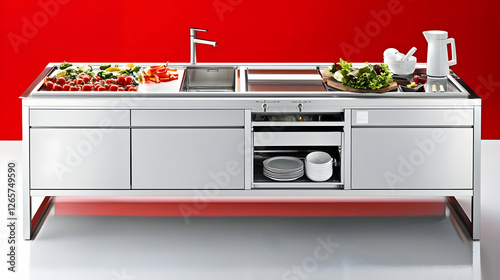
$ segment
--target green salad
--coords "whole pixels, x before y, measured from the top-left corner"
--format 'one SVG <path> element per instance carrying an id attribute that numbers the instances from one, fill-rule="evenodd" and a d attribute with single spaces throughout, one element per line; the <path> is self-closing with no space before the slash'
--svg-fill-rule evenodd
<path id="1" fill-rule="evenodd" d="M 376 64 L 374 65 L 366 63 L 366 66 L 358 69 L 353 69 L 352 64 L 340 59 L 340 63 L 335 63 L 328 69 L 334 78 L 334 79 L 340 82 L 345 86 L 360 89 L 378 89 L 386 87 L 393 81 L 389 67 L 385 64 Z"/>

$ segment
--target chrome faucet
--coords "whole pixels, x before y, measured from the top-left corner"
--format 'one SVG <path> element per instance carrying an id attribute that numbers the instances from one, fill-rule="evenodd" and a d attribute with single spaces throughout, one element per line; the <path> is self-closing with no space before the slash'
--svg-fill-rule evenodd
<path id="1" fill-rule="evenodd" d="M 217 42 L 215 41 L 211 41 L 197 38 L 197 31 L 202 31 L 206 32 L 208 30 L 195 28 L 190 28 L 190 63 L 192 64 L 196 64 L 197 60 L 196 49 L 196 44 L 200 43 L 201 44 L 206 44 L 211 45 L 216 48 Z"/>

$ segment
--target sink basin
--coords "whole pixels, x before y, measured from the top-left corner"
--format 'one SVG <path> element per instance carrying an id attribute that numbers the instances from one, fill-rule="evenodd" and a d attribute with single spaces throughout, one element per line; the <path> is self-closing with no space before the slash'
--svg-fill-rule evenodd
<path id="1" fill-rule="evenodd" d="M 236 83 L 235 81 L 236 75 L 236 67 L 212 67 L 205 66 L 201 67 L 187 67 L 182 81 L 181 92 L 234 92 Z"/>

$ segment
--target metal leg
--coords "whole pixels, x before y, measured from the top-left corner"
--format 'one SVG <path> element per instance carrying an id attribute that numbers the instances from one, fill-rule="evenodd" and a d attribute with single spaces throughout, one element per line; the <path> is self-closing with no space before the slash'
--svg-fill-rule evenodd
<path id="1" fill-rule="evenodd" d="M 32 220 L 31 225 L 31 239 L 34 239 L 39 231 L 43 223 L 47 217 L 49 213 L 52 206 L 53 201 L 53 197 L 47 196 L 46 196 L 35 214 Z"/>
<path id="2" fill-rule="evenodd" d="M 472 216 L 470 220 L 460 204 L 455 197 L 448 197 L 449 204 L 463 224 L 473 240 L 480 240 L 480 203 L 476 200 L 479 200 L 479 196 L 477 195 L 472 197 Z"/>
<path id="3" fill-rule="evenodd" d="M 480 215 L 481 211 L 480 206 L 480 195 L 475 193 L 477 192 L 475 191 L 474 190 L 475 195 L 472 198 L 472 236 L 473 240 L 480 240 L 480 222 L 481 218 Z"/>
<path id="4" fill-rule="evenodd" d="M 473 143 L 474 149 L 473 153 L 474 157 L 473 189 L 472 208 L 472 221 L 473 225 L 472 232 L 472 237 L 475 241 L 480 239 L 480 217 L 481 213 L 480 209 L 481 205 L 480 199 L 481 187 L 480 175 L 481 177 L 481 143 L 481 106 L 476 106 L 474 112 L 474 136 Z"/>
<path id="5" fill-rule="evenodd" d="M 49 196 L 45 197 L 43 201 L 40 205 L 32 219 L 31 218 L 32 208 L 31 197 L 29 193 L 24 195 L 23 218 L 23 236 L 25 240 L 29 240 L 34 239 L 41 226 L 45 220 L 48 215 L 49 211 L 52 206 L 53 201 L 53 197 Z"/>
<path id="6" fill-rule="evenodd" d="M 23 106 L 22 110 L 23 128 L 23 187 L 23 237 L 27 240 L 31 239 L 31 207 L 30 180 L 30 166 L 29 161 L 30 157 L 29 150 L 30 135 L 29 126 L 29 109 L 27 106 Z"/>
<path id="7" fill-rule="evenodd" d="M 23 197 L 23 236 L 25 240 L 30 240 L 31 238 L 31 197 L 27 188 L 24 188 Z"/>
<path id="8" fill-rule="evenodd" d="M 473 233 L 472 234 L 473 228 L 472 223 L 469 219 L 467 215 L 458 201 L 454 196 L 448 196 L 447 198 L 451 209 L 460 221 L 462 225 L 465 228 L 464 231 L 465 229 L 471 238 Z"/>

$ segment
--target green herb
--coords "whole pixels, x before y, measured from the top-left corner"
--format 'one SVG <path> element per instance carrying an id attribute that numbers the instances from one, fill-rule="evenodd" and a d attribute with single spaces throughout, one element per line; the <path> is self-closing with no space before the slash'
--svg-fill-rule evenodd
<path id="1" fill-rule="evenodd" d="M 335 64 L 329 69 L 333 77 L 337 71 L 342 75 L 342 85 L 350 87 L 360 89 L 378 89 L 386 87 L 393 81 L 390 70 L 386 64 L 378 64 L 374 65 L 366 63 L 366 66 L 359 69 L 353 69 L 352 64 L 340 59 L 339 66 Z"/>
<path id="2" fill-rule="evenodd" d="M 58 67 L 62 70 L 63 70 L 67 68 L 72 66 L 72 64 L 70 63 L 64 62 Z"/>

